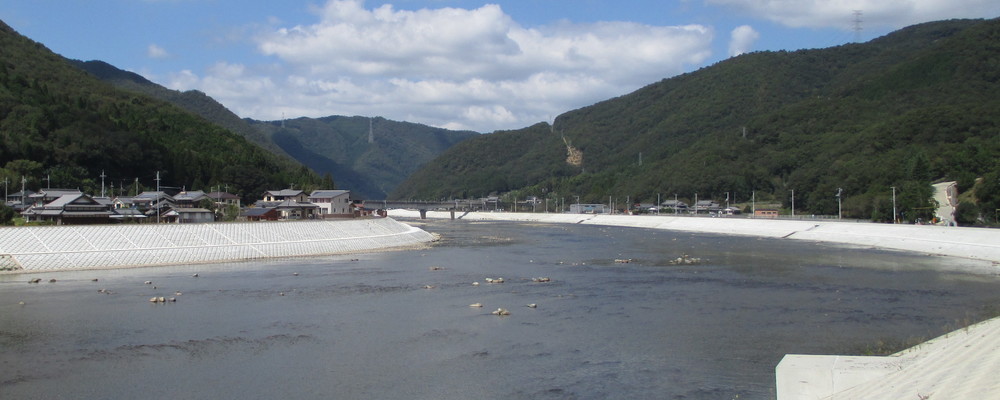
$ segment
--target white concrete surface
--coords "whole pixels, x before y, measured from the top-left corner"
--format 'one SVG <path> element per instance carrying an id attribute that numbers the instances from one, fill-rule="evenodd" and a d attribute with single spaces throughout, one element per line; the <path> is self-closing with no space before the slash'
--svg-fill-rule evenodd
<path id="1" fill-rule="evenodd" d="M 574 223 L 618 226 L 778 238 L 843 244 L 992 261 L 996 274 L 1000 272 L 1000 229 L 995 229 L 922 225 L 882 224 L 859 222 L 841 222 L 834 220 L 803 220 L 691 217 L 655 215 L 604 215 L 537 213 L 474 212 L 468 214 L 456 212 L 455 216 L 464 220 L 497 220 L 551 223 Z M 411 210 L 390 210 L 388 215 L 409 218 L 419 218 L 419 212 Z M 443 211 L 427 211 L 427 218 L 450 218 L 452 213 Z"/>
<path id="2" fill-rule="evenodd" d="M 861 357 L 786 355 L 776 368 L 777 400 L 871 400 L 922 399 L 933 400 L 956 399 L 1000 399 L 1000 381 L 997 377 L 1000 370 L 1000 317 L 950 333 L 888 357 Z"/>
<path id="3" fill-rule="evenodd" d="M 822 399 L 834 394 L 887 375 L 900 367 L 897 359 L 889 357 L 820 355 L 798 355 L 790 354 L 783 357 L 776 368 L 776 397 L 781 400 L 796 399 Z"/>
<path id="4" fill-rule="evenodd" d="M 11 227 L 0 228 L 0 271 L 22 272 L 98 268 L 111 268 L 213 262 L 350 253 L 416 245 L 434 240 L 434 236 L 418 228 L 387 218 L 371 219 L 323 220 L 233 223 L 181 224 L 143 224 Z"/>

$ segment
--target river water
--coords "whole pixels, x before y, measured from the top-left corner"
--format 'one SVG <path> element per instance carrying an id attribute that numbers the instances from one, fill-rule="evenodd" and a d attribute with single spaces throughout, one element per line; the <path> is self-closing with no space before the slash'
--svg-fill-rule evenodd
<path id="1" fill-rule="evenodd" d="M 784 354 L 855 354 L 880 342 L 897 343 L 931 338 L 995 314 L 1000 305 L 1000 276 L 962 271 L 989 269 L 982 262 L 790 241 L 613 227 L 441 221 L 409 221 L 442 236 L 442 240 L 426 249 L 257 262 L 0 276 L 0 399 L 265 398 L 342 399 L 774 399 L 774 368 Z M 685 254 L 702 259 L 698 265 L 670 265 L 670 261 Z M 177 302 L 150 303 L 151 296 L 175 297 Z M 490 315 L 500 307 L 510 310 L 510 316 Z M 501 278 L 504 284 L 487 284 L 486 278 Z M 551 282 L 531 281 L 546 276 Z"/>

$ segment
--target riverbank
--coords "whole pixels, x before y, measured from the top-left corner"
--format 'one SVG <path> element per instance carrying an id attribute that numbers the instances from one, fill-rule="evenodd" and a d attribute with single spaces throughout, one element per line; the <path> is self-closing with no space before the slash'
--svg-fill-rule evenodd
<path id="1" fill-rule="evenodd" d="M 1000 385 L 993 377 L 993 371 L 1000 367 L 1000 317 L 949 333 L 888 357 L 787 354 L 775 368 L 777 400 L 822 399 L 842 398 L 853 399 L 948 398 L 995 398 L 1000 396 Z M 915 252 L 988 261 L 992 262 L 985 272 L 993 275 L 1000 274 L 1000 230 L 973 228 L 882 224 L 812 220 L 781 220 L 734 218 L 702 218 L 696 217 L 505 213 L 456 213 L 455 218 L 483 221 L 514 221 L 540 223 L 588 224 L 803 240 Z M 420 218 L 418 211 L 392 210 L 390 214 L 397 217 Z M 427 218 L 452 218 L 451 212 L 427 212 Z"/>
<path id="2" fill-rule="evenodd" d="M 776 368 L 777 400 L 812 399 L 1000 399 L 1000 385 L 994 377 L 1000 364 L 1000 318 L 995 318 L 947 334 L 887 357 L 819 355 L 786 355 Z"/>
<path id="3" fill-rule="evenodd" d="M 194 224 L 161 224 L 12 227 L 0 228 L 0 272 L 12 273 L 206 263 L 353 253 L 415 246 L 435 240 L 434 236 L 418 228 L 387 218 L 366 219 Z"/>
<path id="4" fill-rule="evenodd" d="M 481 220 L 586 224 L 672 230 L 705 233 L 751 236 L 832 243 L 905 251 L 989 261 L 993 263 L 992 273 L 1000 273 L 1000 230 L 981 228 L 951 227 L 923 225 L 881 224 L 858 222 L 841 222 L 833 220 L 797 220 L 734 218 L 685 217 L 658 215 L 611 215 L 532 213 L 476 212 L 465 213 L 456 212 L 455 217 L 464 220 Z M 404 218 L 420 218 L 419 212 L 414 210 L 390 210 L 390 216 Z M 452 218 L 451 211 L 427 211 L 427 218 Z"/>

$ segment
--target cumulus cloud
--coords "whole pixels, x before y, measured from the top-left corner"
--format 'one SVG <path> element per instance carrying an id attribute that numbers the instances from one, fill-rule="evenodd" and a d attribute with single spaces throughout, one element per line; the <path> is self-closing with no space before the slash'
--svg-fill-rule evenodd
<path id="1" fill-rule="evenodd" d="M 163 48 L 155 44 L 150 44 L 147 48 L 147 57 L 154 59 L 161 59 L 169 57 L 170 54 Z"/>
<path id="2" fill-rule="evenodd" d="M 732 30 L 730 35 L 729 54 L 731 56 L 736 56 L 747 52 L 751 50 L 754 43 L 761 36 L 758 32 L 748 25 L 742 25 Z"/>
<path id="3" fill-rule="evenodd" d="M 456 129 L 470 129 L 483 132 L 524 127 L 569 110 L 632 91 L 644 85 L 681 73 L 705 60 L 711 55 L 712 29 L 703 25 L 657 26 L 627 22 L 606 22 L 583 24 L 564 22 L 538 28 L 523 28 L 495 4 L 473 9 L 452 8 L 401 10 L 387 4 L 374 9 L 366 9 L 362 0 L 332 0 L 316 10 L 316 23 L 268 29 L 255 36 L 258 51 L 278 61 L 270 66 L 218 64 L 199 77 L 184 72 L 171 78 L 174 89 L 201 89 L 242 115 L 262 119 L 279 119 L 283 113 L 316 117 L 330 115 L 376 115 Z"/>
<path id="4" fill-rule="evenodd" d="M 879 0 L 801 0 L 797 1 L 779 0 L 705 0 L 710 4 L 732 7 L 743 13 L 770 20 L 791 27 L 832 28 L 851 29 L 855 10 L 861 11 L 865 25 L 899 28 L 922 22 L 955 18 L 979 18 L 985 15 L 996 15 L 1000 10 L 1000 4 L 995 0 L 895 0 L 891 1 Z"/>

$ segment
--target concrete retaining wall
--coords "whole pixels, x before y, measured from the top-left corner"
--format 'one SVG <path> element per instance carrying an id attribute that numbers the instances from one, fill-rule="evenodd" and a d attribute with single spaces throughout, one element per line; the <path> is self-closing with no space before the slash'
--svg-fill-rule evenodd
<path id="1" fill-rule="evenodd" d="M 682 217 L 659 215 L 605 215 L 534 213 L 471 212 L 467 214 L 455 213 L 464 220 L 497 220 L 547 223 L 574 223 L 685 231 L 707 233 L 794 239 L 891 249 L 1000 262 L 1000 229 L 972 228 L 919 225 L 884 224 L 822 220 L 794 220 L 737 218 Z M 402 210 L 390 210 L 390 216 L 419 218 L 417 211 Z M 427 212 L 427 218 L 451 218 L 450 212 Z"/>
<path id="2" fill-rule="evenodd" d="M 29 271 L 122 267 L 233 261 L 285 257 L 350 253 L 413 245 L 431 241 L 435 238 L 430 233 L 388 218 L 373 219 L 194 224 L 54 226 L 34 227 L 0 227 L 0 270 Z"/>

